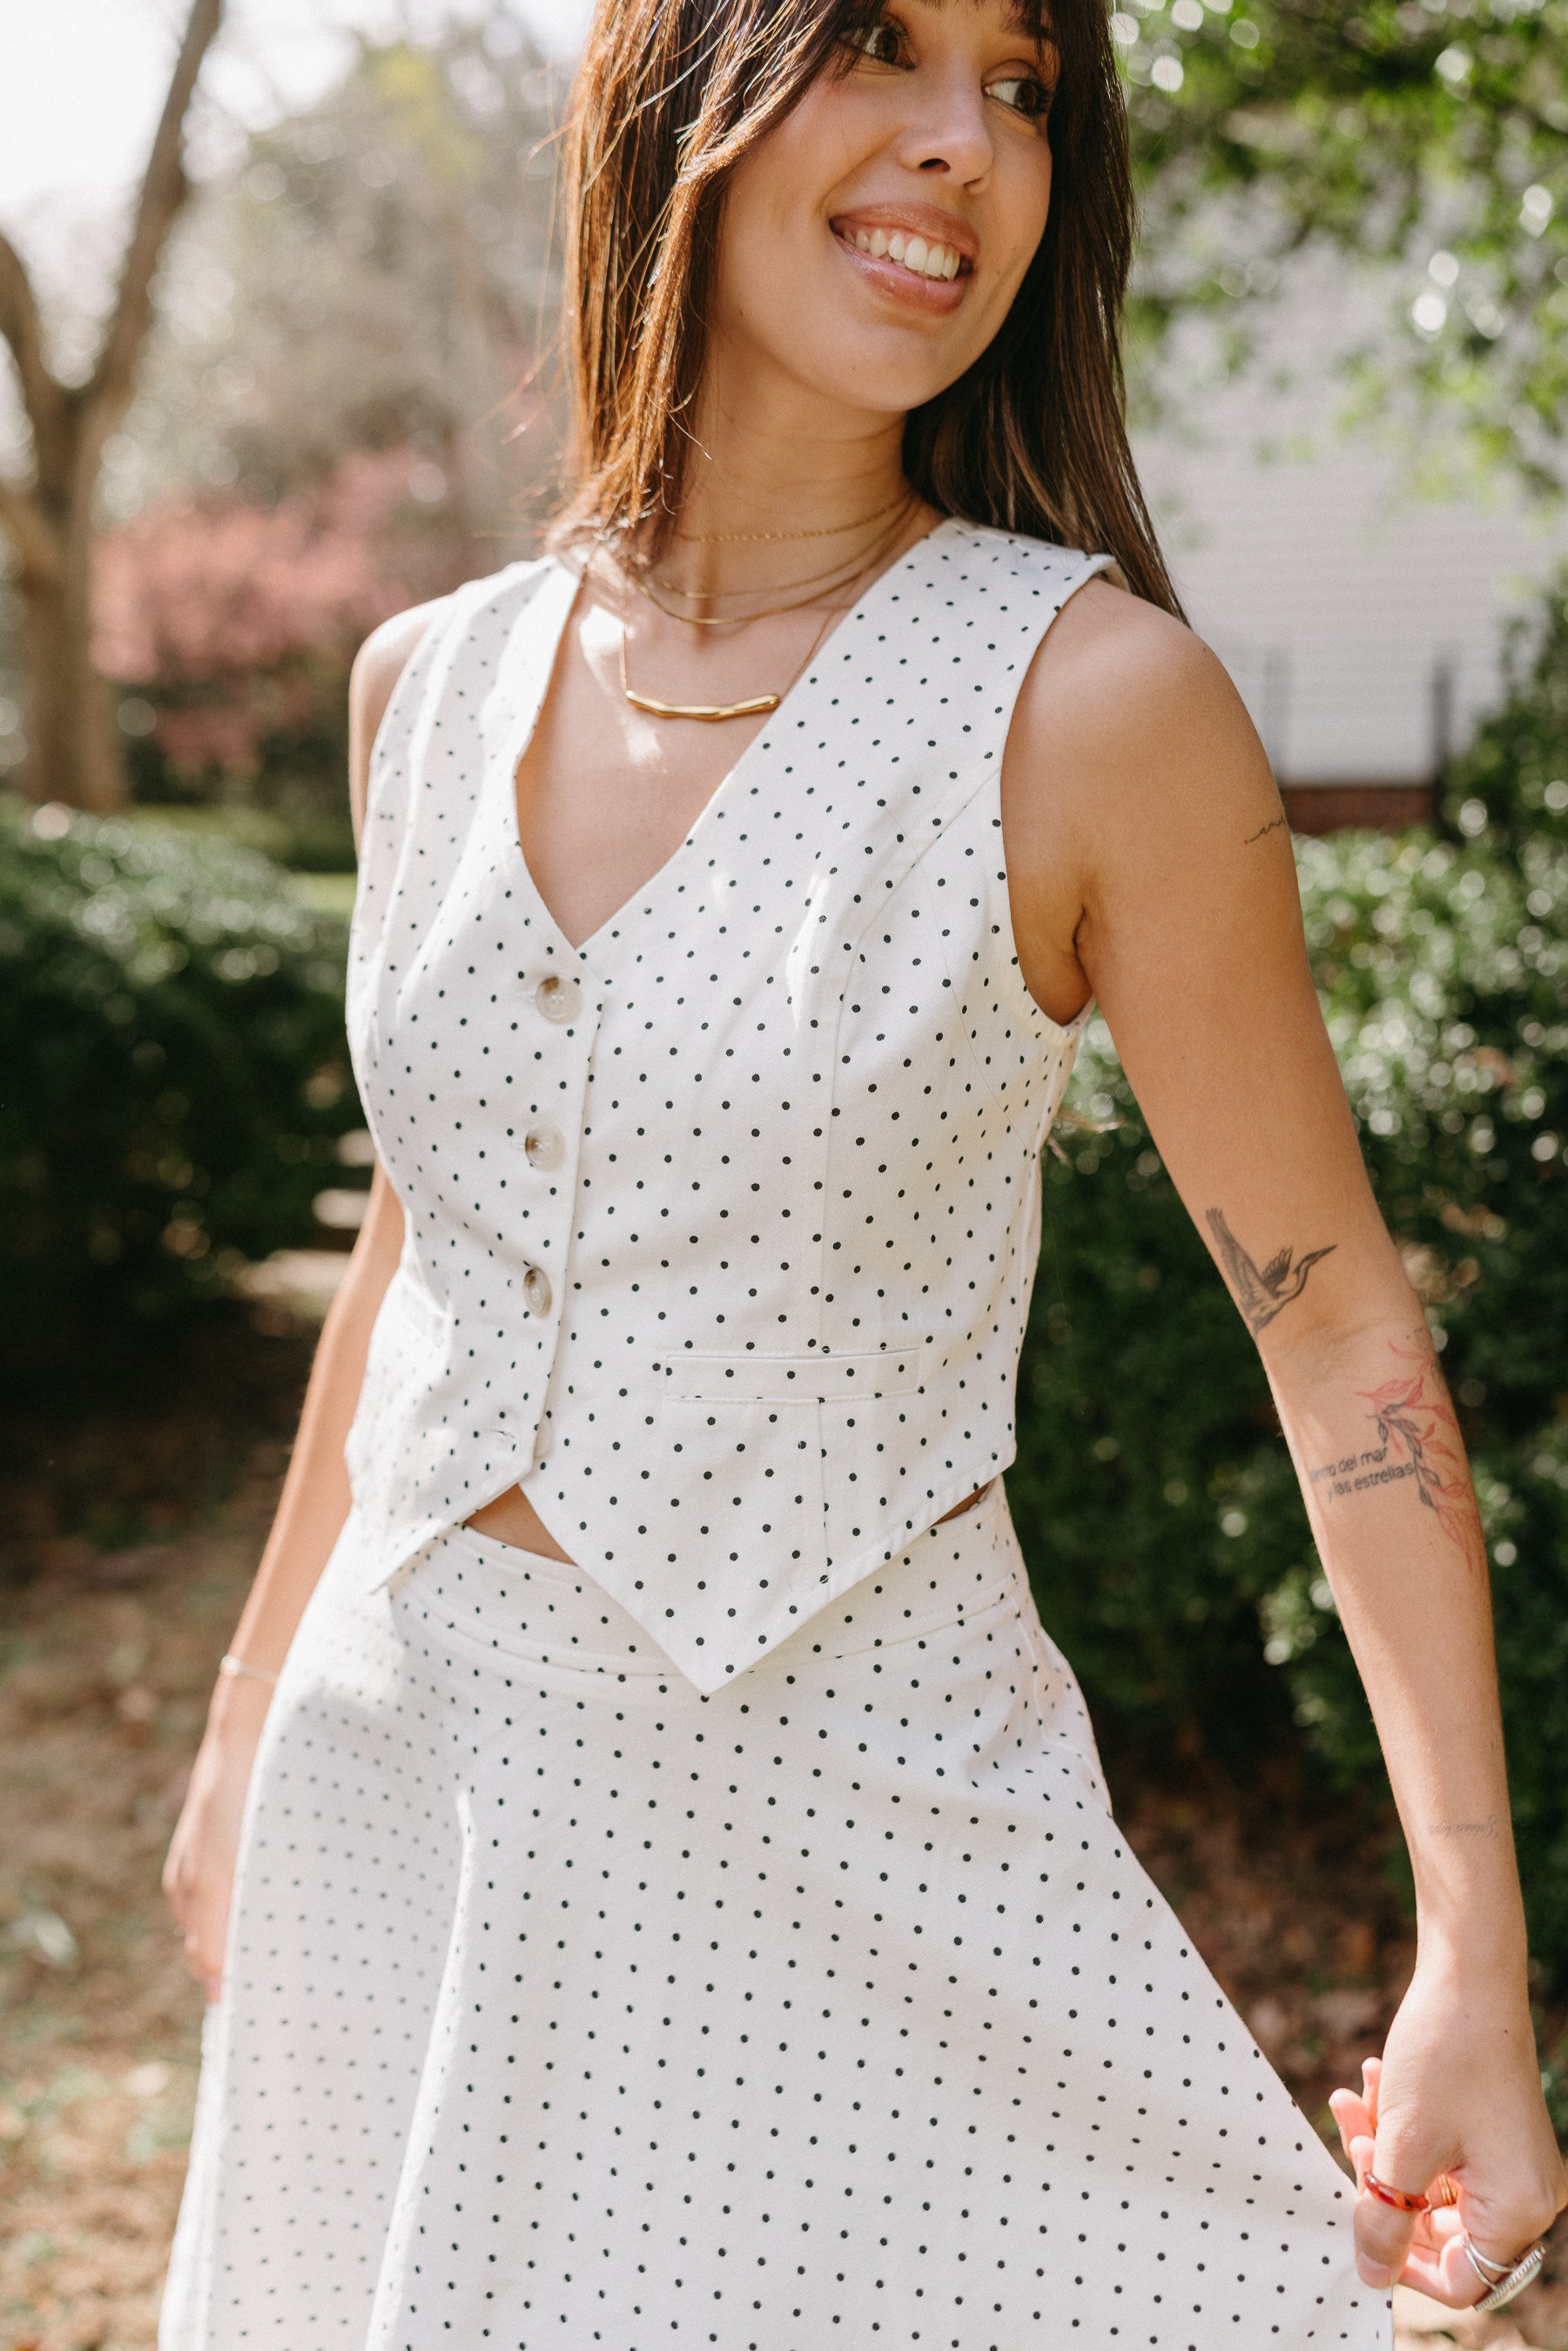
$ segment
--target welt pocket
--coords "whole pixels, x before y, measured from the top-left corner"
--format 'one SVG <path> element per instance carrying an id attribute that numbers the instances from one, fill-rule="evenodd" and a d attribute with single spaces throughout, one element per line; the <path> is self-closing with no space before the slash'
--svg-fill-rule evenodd
<path id="1" fill-rule="evenodd" d="M 785 1355 L 753 1353 L 684 1353 L 664 1365 L 668 1395 L 678 1402 L 746 1405 L 796 1404 L 828 1405 L 916 1392 L 933 1369 L 931 1348 L 923 1343 L 904 1349 Z"/>

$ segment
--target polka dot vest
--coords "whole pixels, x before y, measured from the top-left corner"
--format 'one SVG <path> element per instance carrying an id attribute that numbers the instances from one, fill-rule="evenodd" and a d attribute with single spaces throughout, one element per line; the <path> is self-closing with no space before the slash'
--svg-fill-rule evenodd
<path id="1" fill-rule="evenodd" d="M 1010 925 L 998 799 L 1002 756 L 1021 679 L 1055 613 L 1106 560 L 949 520 L 883 576 L 839 624 L 664 867 L 578 950 L 561 935 L 530 880 L 517 836 L 514 777 L 541 705 L 577 584 L 558 560 L 515 566 L 461 592 L 401 680 L 376 745 L 351 949 L 349 1027 L 376 1149 L 406 1210 L 406 1251 L 379 1315 L 348 1457 L 382 1582 L 439 1534 L 519 1480 L 556 1539 L 701 1690 L 716 1689 L 897 1552 L 1013 1458 L 1013 1393 L 1039 1240 L 1039 1155 L 1069 1076 L 1080 1029 L 1051 1021 L 1024 987 Z"/>

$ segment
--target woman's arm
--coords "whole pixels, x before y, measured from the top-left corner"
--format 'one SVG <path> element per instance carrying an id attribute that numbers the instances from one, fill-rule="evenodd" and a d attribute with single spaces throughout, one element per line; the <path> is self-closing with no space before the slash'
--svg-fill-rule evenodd
<path id="1" fill-rule="evenodd" d="M 1563 2176 L 1542 2100 L 1526 1991 L 1524 1928 L 1510 1828 L 1484 1544 L 1462 1444 L 1427 1323 L 1373 1197 L 1307 966 L 1289 831 L 1260 744 L 1219 664 L 1176 622 L 1093 582 L 1062 612 L 1028 680 L 1004 774 L 1004 815 L 1015 923 L 1025 976 L 1046 1009 L 1063 1019 L 1093 989 L 1159 1151 L 1258 1342 L 1335 1601 L 1368 1693 L 1415 1871 L 1420 1931 L 1416 1978 L 1389 2036 L 1375 2124 L 1376 2177 L 1412 2192 L 1448 2170 L 1463 2186 L 1462 2218 L 1480 2252 L 1510 2260 L 1549 2224 L 1564 2199 Z M 1356 2215 L 1364 2275 L 1381 2284 L 1406 2264 L 1413 2223 L 1365 2195 Z M 1428 2228 L 1406 2274 L 1427 2291 L 1466 2304 L 1483 2291 L 1455 2235 L 1440 2255 Z"/>
<path id="2" fill-rule="evenodd" d="M 231 1646 L 232 1655 L 268 1674 L 276 1674 L 348 1516 L 351 1499 L 342 1451 L 359 1399 L 371 1330 L 402 1249 L 403 1231 L 401 1206 L 380 1168 L 374 1174 L 367 1217 L 344 1280 L 324 1325 L 277 1516 Z M 164 1890 L 184 1935 L 187 1961 L 213 1999 L 220 1990 L 232 1880 L 246 1792 L 271 1691 L 265 1680 L 225 1677 L 215 1685 L 204 1734 L 163 1872 Z M 440 608 L 425 605 L 388 623 L 368 641 L 355 665 L 350 690 L 350 787 L 357 841 L 363 824 L 371 745 L 394 684 Z"/>

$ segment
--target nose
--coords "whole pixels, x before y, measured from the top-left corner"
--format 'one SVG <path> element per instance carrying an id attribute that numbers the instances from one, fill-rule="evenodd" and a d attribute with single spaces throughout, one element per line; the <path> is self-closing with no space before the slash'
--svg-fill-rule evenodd
<path id="1" fill-rule="evenodd" d="M 967 76 L 953 75 L 910 77 L 921 100 L 898 143 L 900 162 L 928 178 L 952 181 L 967 188 L 982 187 L 994 163 L 994 149 L 988 123 L 984 94 Z"/>

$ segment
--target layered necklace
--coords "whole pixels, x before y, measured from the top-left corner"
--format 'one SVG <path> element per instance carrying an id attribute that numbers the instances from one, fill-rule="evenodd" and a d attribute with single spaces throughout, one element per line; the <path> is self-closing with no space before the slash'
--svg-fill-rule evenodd
<path id="1" fill-rule="evenodd" d="M 785 601 L 758 611 L 702 612 L 680 610 L 680 604 L 731 603 L 770 591 L 758 589 L 725 591 L 686 590 L 653 572 L 628 582 L 661 614 L 697 630 L 741 630 L 761 620 L 782 616 L 826 601 L 822 622 L 795 674 L 799 675 L 811 662 L 846 591 L 853 591 L 894 541 L 915 508 L 915 492 L 907 487 L 872 515 L 846 524 L 796 531 L 675 535 L 689 544 L 755 544 L 841 537 L 870 529 L 874 536 L 852 556 L 789 583 Z M 620 677 L 625 702 L 651 717 L 714 723 L 769 715 L 780 706 L 786 688 L 731 704 L 675 704 L 635 690 L 628 678 L 627 622 L 622 613 L 620 638 Z"/>

